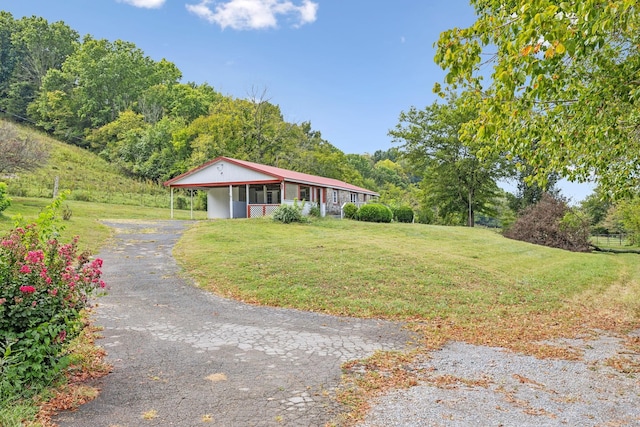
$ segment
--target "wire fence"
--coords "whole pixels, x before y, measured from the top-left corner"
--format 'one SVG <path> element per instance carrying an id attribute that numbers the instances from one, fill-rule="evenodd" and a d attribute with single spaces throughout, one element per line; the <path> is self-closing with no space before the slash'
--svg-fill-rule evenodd
<path id="1" fill-rule="evenodd" d="M 597 246 L 614 247 L 631 246 L 633 243 L 630 238 L 628 234 L 595 234 L 597 235 L 592 235 L 591 240 L 593 244 Z"/>

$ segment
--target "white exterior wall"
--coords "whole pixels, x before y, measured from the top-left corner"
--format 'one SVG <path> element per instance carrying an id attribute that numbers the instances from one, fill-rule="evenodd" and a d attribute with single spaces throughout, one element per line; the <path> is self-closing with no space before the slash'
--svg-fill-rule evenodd
<path id="1" fill-rule="evenodd" d="M 192 174 L 181 179 L 173 184 L 185 185 L 189 185 L 211 183 L 223 183 L 253 181 L 263 181 L 274 180 L 273 176 L 268 175 L 242 167 L 238 165 L 221 160 L 206 167 Z"/>
<path id="2" fill-rule="evenodd" d="M 305 201 L 305 203 L 303 207 L 302 212 L 304 215 L 308 215 L 310 210 L 312 206 L 316 205 L 316 202 L 309 202 Z M 283 203 L 284 204 L 292 206 L 297 202 L 298 206 L 301 206 L 302 202 L 300 201 L 288 200 L 284 200 Z"/>
<path id="3" fill-rule="evenodd" d="M 207 216 L 209 219 L 220 218 L 226 219 L 230 218 L 230 212 L 229 187 L 216 187 L 208 190 L 207 195 Z"/>

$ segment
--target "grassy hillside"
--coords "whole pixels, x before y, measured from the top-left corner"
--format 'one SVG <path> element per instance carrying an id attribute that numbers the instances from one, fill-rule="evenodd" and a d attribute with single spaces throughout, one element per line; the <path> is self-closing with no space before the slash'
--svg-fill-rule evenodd
<path id="1" fill-rule="evenodd" d="M 48 161 L 40 168 L 31 172 L 21 172 L 15 177 L 7 180 L 10 195 L 24 197 L 51 197 L 54 187 L 55 177 L 59 177 L 59 190 L 67 189 L 71 191 L 70 200 L 88 201 L 106 203 L 135 205 L 157 207 L 169 207 L 169 191 L 160 185 L 150 182 L 141 182 L 125 177 L 110 164 L 98 156 L 84 149 L 57 141 L 43 133 L 22 126 L 20 131 L 38 140 L 50 151 Z"/>
<path id="2" fill-rule="evenodd" d="M 188 271 L 193 274 L 201 285 L 218 293 L 254 303 L 276 305 L 346 315 L 410 320 L 429 330 L 429 338 L 455 338 L 516 348 L 540 339 L 574 333 L 581 328 L 638 327 L 640 318 L 640 265 L 637 255 L 624 255 L 575 253 L 509 240 L 490 230 L 408 224 L 375 224 L 341 220 L 326 220 L 304 225 L 284 225 L 258 219 L 239 221 L 201 222 L 190 228 L 174 252 Z"/>

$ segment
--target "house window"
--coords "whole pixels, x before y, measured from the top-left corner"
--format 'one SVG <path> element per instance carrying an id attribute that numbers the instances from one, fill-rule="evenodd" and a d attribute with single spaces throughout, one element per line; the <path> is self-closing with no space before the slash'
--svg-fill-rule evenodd
<path id="1" fill-rule="evenodd" d="M 288 200 L 293 200 L 298 197 L 298 185 L 296 184 L 290 183 L 286 183 L 285 186 L 285 199 Z"/>
<path id="2" fill-rule="evenodd" d="M 310 187 L 308 186 L 300 186 L 300 195 L 299 200 L 311 201 L 310 200 Z"/>
<path id="3" fill-rule="evenodd" d="M 273 204 L 273 192 L 269 191 L 267 193 L 267 204 Z"/>
<path id="4" fill-rule="evenodd" d="M 351 193 L 351 202 L 353 203 L 357 203 L 358 201 L 358 194 L 356 193 Z"/>
<path id="5" fill-rule="evenodd" d="M 335 190 L 333 190 L 333 203 L 336 204 L 338 203 L 338 192 Z"/>

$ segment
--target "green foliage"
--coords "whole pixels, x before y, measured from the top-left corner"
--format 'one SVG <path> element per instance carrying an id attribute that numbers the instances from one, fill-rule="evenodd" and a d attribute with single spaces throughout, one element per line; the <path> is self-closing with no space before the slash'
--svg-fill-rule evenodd
<path id="1" fill-rule="evenodd" d="M 472 139 L 483 145 L 482 153 L 504 152 L 532 167 L 539 182 L 543 183 L 550 174 L 558 173 L 572 181 L 587 181 L 596 176 L 603 189 L 619 196 L 627 196 L 637 192 L 640 175 L 640 147 L 637 143 L 638 135 L 640 88 L 637 82 L 637 72 L 640 62 L 640 11 L 635 0 L 586 1 L 524 0 L 472 0 L 478 20 L 468 28 L 454 28 L 442 33 L 437 43 L 436 63 L 446 70 L 445 83 L 449 89 L 483 95 L 481 99 L 469 98 L 468 105 L 477 107 L 478 117 L 463 127 L 463 138 Z M 493 71 L 487 80 L 487 65 L 493 65 Z M 441 94 L 445 92 L 439 84 L 433 89 Z"/>
<path id="2" fill-rule="evenodd" d="M 360 207 L 357 214 L 358 220 L 367 222 L 390 223 L 393 218 L 393 214 L 390 208 L 384 205 L 375 203 L 370 203 Z"/>
<path id="3" fill-rule="evenodd" d="M 317 218 L 320 218 L 321 216 L 321 210 L 317 203 L 312 205 L 309 210 L 309 216 Z"/>
<path id="4" fill-rule="evenodd" d="M 616 207 L 612 216 L 617 219 L 622 232 L 626 233 L 631 244 L 634 245 L 640 245 L 640 198 L 636 197 L 636 198 L 620 202 Z"/>
<path id="5" fill-rule="evenodd" d="M 29 107 L 29 114 L 36 119 L 39 125 L 51 130 L 60 137 L 81 146 L 88 146 L 81 136 L 85 135 L 85 130 L 100 127 L 116 119 L 119 113 L 131 108 L 149 87 L 159 84 L 175 84 L 181 76 L 180 71 L 172 64 L 165 61 L 155 62 L 132 43 L 119 40 L 112 42 L 104 39 L 96 40 L 87 35 L 80 46 L 65 61 L 61 69 L 50 69 L 44 77 L 39 95 Z"/>
<path id="6" fill-rule="evenodd" d="M 280 205 L 274 212 L 272 216 L 274 221 L 279 222 L 286 224 L 293 223 L 301 223 L 308 222 L 302 212 L 303 210 L 303 205 L 298 205 L 297 200 L 293 205 L 285 204 Z"/>
<path id="7" fill-rule="evenodd" d="M 409 206 L 402 206 L 397 208 L 393 209 L 393 215 L 394 219 L 398 222 L 409 223 L 413 222 L 414 218 L 414 214 L 413 209 Z"/>
<path id="8" fill-rule="evenodd" d="M 517 186 L 517 190 L 515 194 L 507 193 L 509 207 L 513 212 L 517 213 L 530 205 L 534 205 L 540 201 L 546 192 L 559 197 L 560 191 L 556 188 L 556 184 L 559 179 L 558 174 L 551 174 L 541 183 L 531 179 L 535 175 L 533 168 L 520 162 L 520 167 L 516 174 Z"/>
<path id="9" fill-rule="evenodd" d="M 48 23 L 44 18 L 33 16 L 14 20 L 10 14 L 4 12 L 0 22 L 0 33 L 9 32 L 11 36 L 1 42 L 0 51 L 0 64 L 2 64 L 0 75 L 0 107 L 9 113 L 22 117 L 26 117 L 28 104 L 36 97 L 43 78 L 49 69 L 60 69 L 63 63 L 77 46 L 79 34 L 62 22 Z"/>
<path id="10" fill-rule="evenodd" d="M 343 210 L 344 218 L 349 219 L 357 219 L 358 209 L 358 207 L 353 203 L 348 203 L 344 205 Z"/>
<path id="11" fill-rule="evenodd" d="M 188 205 L 187 200 L 185 197 L 181 196 L 177 196 L 174 201 L 175 201 L 175 205 L 176 209 L 181 209 L 183 210 L 188 208 Z"/>
<path id="12" fill-rule="evenodd" d="M 476 110 L 466 104 L 468 96 L 458 98 L 451 96 L 446 104 L 434 103 L 423 110 L 412 107 L 409 111 L 400 113 L 399 124 L 388 133 L 397 142 L 402 143 L 401 151 L 412 166 L 415 172 L 421 175 L 423 192 L 422 205 L 423 209 L 434 209 L 440 219 L 439 223 L 457 223 L 459 218 L 467 217 L 466 224 L 473 227 L 475 212 L 491 214 L 491 201 L 499 193 L 496 181 L 510 173 L 509 163 L 501 156 L 479 156 L 479 148 L 471 139 L 460 138 L 459 132 L 462 126 L 476 117 Z"/>
<path id="13" fill-rule="evenodd" d="M 90 260 L 88 253 L 78 254 L 77 238 L 66 244 L 59 243 L 57 212 L 65 196 L 61 196 L 43 210 L 35 222 L 23 225 L 18 225 L 0 240 L 0 331 L 2 352 L 0 356 L 0 366 L 2 373 L 0 396 L 3 400 L 31 396 L 50 384 L 69 362 L 62 352 L 67 340 L 76 336 L 82 328 L 81 311 L 88 303 L 88 297 L 97 289 L 104 288 L 105 284 L 100 280 L 102 259 Z"/>
<path id="14" fill-rule="evenodd" d="M 613 203 L 606 195 L 602 193 L 601 189 L 597 187 L 594 192 L 585 198 L 580 204 L 581 211 L 588 217 L 594 234 L 606 234 L 610 232 L 615 232 L 613 229 L 609 230 L 605 221 L 609 210 L 613 207 Z"/>
<path id="15" fill-rule="evenodd" d="M 4 211 L 11 205 L 11 200 L 8 196 L 7 191 L 8 187 L 6 183 L 2 182 L 0 182 L 0 217 Z"/>

